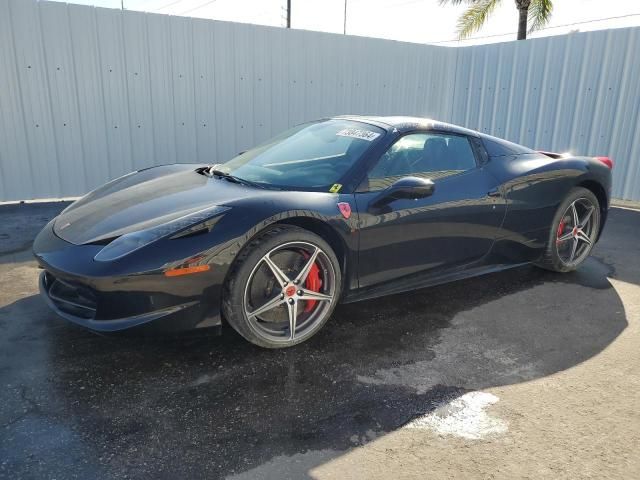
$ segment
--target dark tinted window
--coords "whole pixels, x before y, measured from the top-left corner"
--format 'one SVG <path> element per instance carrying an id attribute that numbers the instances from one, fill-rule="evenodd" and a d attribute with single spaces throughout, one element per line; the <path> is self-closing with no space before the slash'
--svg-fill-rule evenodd
<path id="1" fill-rule="evenodd" d="M 460 173 L 475 167 L 477 162 L 467 136 L 433 133 L 417 133 L 403 136 L 391 146 L 369 173 L 369 190 L 377 190 L 385 188 L 401 177 L 410 175 L 423 177 L 435 180 Z"/>
<path id="2" fill-rule="evenodd" d="M 527 153 L 535 153 L 531 149 L 505 140 L 486 135 L 481 138 L 490 157 L 500 156 L 517 155 Z"/>
<path id="3" fill-rule="evenodd" d="M 483 165 L 486 164 L 489 159 L 488 153 L 485 147 L 480 138 L 476 137 L 468 137 L 473 146 L 478 157 L 479 164 Z"/>

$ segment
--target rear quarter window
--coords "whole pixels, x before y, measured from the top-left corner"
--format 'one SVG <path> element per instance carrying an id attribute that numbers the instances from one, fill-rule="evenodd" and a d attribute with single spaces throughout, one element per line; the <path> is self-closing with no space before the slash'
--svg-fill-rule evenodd
<path id="1" fill-rule="evenodd" d="M 494 157 L 525 154 L 528 153 L 535 153 L 534 151 L 526 147 L 498 138 L 486 135 L 482 137 L 482 141 L 489 156 Z"/>

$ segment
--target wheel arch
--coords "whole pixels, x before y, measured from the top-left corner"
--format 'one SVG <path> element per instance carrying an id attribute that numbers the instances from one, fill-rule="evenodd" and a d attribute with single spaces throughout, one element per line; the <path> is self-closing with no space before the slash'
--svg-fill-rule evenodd
<path id="1" fill-rule="evenodd" d="M 337 232 L 330 225 L 323 221 L 313 217 L 300 216 L 287 218 L 270 225 L 291 225 L 299 227 L 314 233 L 324 239 L 330 246 L 333 250 L 339 261 L 343 280 L 345 280 L 348 268 L 347 261 L 347 248 L 343 240 Z M 343 289 L 347 282 L 343 281 Z"/>
<path id="2" fill-rule="evenodd" d="M 273 217 L 265 221 L 260 225 L 255 227 L 248 232 L 237 246 L 237 251 L 223 280 L 223 285 L 226 285 L 230 276 L 234 271 L 237 263 L 242 253 L 251 243 L 255 239 L 268 229 L 282 225 L 286 225 L 295 226 L 311 232 L 323 238 L 330 246 L 338 259 L 341 271 L 342 283 L 342 291 L 348 290 L 347 272 L 351 273 L 352 266 L 348 264 L 348 248 L 338 232 L 326 222 L 320 219 L 314 217 L 299 215 L 300 216 Z"/>
<path id="3" fill-rule="evenodd" d="M 605 189 L 600 183 L 595 180 L 586 180 L 581 182 L 576 186 L 580 187 L 585 188 L 592 192 L 596 197 L 599 203 L 600 207 L 601 220 L 599 228 L 598 239 L 603 229 L 604 225 L 606 221 L 608 209 L 608 197 Z"/>
<path id="4" fill-rule="evenodd" d="M 329 312 L 319 325 L 321 326 L 327 321 L 344 290 L 344 270 L 348 253 L 339 232 L 335 231 L 329 224 L 321 220 L 302 216 L 295 216 L 283 218 L 283 214 L 266 219 L 254 227 L 234 243 L 234 256 L 226 273 L 222 286 L 222 299 L 220 312 L 223 323 L 231 326 L 246 339 L 257 345 L 269 348 L 275 348 L 286 345 L 276 345 L 270 344 L 249 333 L 243 325 L 247 322 L 241 322 L 235 313 L 240 301 L 238 295 L 246 295 L 246 292 L 239 294 L 238 285 L 245 287 L 253 272 L 249 273 L 243 265 L 255 268 L 255 254 L 247 264 L 247 256 L 252 255 L 253 248 L 259 246 L 264 242 L 271 242 L 267 247 L 271 248 L 279 242 L 278 235 L 289 230 L 289 243 L 297 239 L 303 240 L 318 236 L 327 243 L 329 248 L 333 251 L 328 257 L 337 257 L 327 259 L 332 265 L 332 270 L 342 270 L 336 279 L 335 300 L 329 305 Z M 243 272 L 241 277 L 234 277 L 238 272 Z M 323 249 L 328 251 L 327 245 Z M 263 255 L 262 250 L 258 255 Z M 304 230 L 305 234 L 299 231 Z"/>

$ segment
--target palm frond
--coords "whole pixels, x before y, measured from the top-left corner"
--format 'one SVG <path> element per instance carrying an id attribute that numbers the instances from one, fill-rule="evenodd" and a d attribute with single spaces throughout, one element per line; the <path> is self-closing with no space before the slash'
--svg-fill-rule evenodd
<path id="1" fill-rule="evenodd" d="M 460 17 L 457 22 L 458 36 L 460 40 L 468 37 L 473 33 L 477 31 L 482 27 L 501 0 L 476 0 L 469 7 Z"/>
<path id="2" fill-rule="evenodd" d="M 532 0 L 529 7 L 528 14 L 529 23 L 530 23 L 529 33 L 543 28 L 550 20 L 553 9 L 553 0 Z"/>

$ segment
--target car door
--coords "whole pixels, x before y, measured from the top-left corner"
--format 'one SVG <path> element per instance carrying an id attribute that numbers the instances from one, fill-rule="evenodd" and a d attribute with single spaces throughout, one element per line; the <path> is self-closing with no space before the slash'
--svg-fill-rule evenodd
<path id="1" fill-rule="evenodd" d="M 498 235 L 505 215 L 506 203 L 498 194 L 498 182 L 484 167 L 477 146 L 469 136 L 443 132 L 411 132 L 401 137 L 375 162 L 355 195 L 359 216 L 360 237 L 359 250 L 359 286 L 363 287 L 418 274 L 437 274 L 478 261 L 487 254 Z M 396 199 L 380 207 L 376 201 L 396 181 L 407 176 L 414 176 L 433 180 L 435 187 L 433 194 L 424 198 Z"/>

